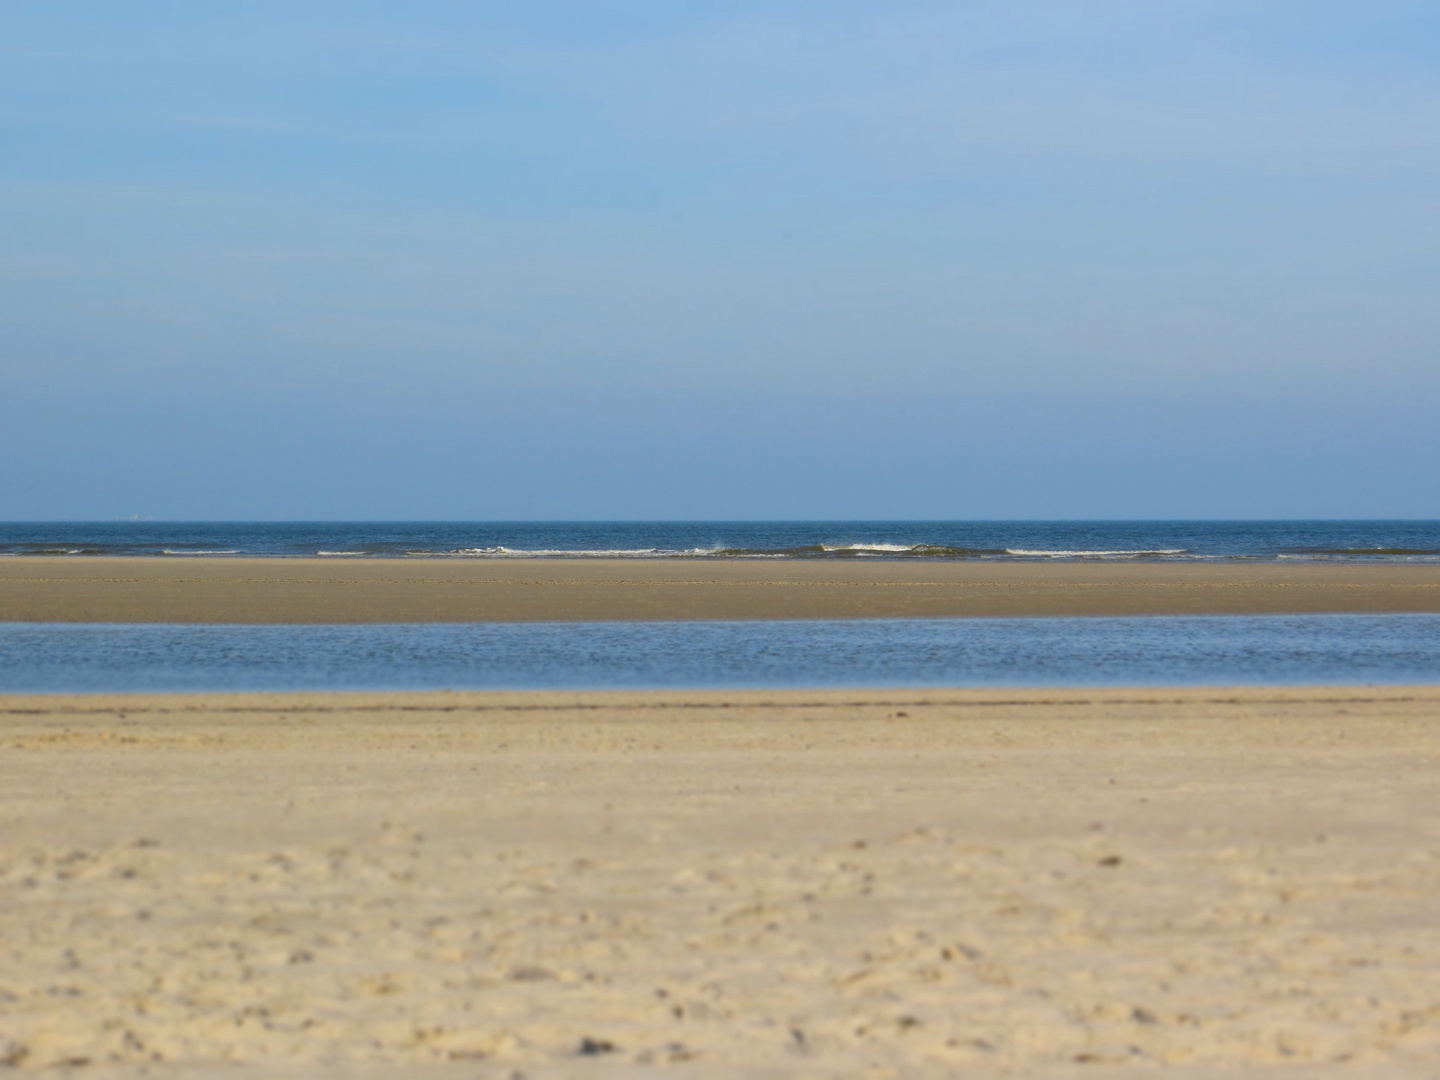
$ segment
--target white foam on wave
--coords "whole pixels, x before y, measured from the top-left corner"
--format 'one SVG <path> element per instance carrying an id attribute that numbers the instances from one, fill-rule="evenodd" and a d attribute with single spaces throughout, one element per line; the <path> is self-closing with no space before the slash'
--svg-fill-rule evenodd
<path id="1" fill-rule="evenodd" d="M 442 551 L 410 550 L 404 553 L 412 557 L 461 558 L 572 558 L 619 559 L 723 557 L 728 558 L 781 559 L 793 557 L 785 553 L 771 552 L 738 552 L 733 549 L 721 547 L 681 549 L 646 548 L 642 549 L 516 549 L 503 546 L 481 548 L 465 548 Z"/>
<path id="2" fill-rule="evenodd" d="M 914 544 L 910 545 L 902 545 L 878 543 L 855 543 L 843 545 L 821 545 L 822 550 L 829 552 L 854 552 L 860 554 L 902 553 L 914 551 L 927 545 Z"/>
<path id="3" fill-rule="evenodd" d="M 652 548 L 642 549 L 514 549 L 502 546 L 495 547 L 455 549 L 443 552 L 406 552 L 410 555 L 461 558 L 643 558 L 668 557 L 704 553 L 699 551 L 681 551 Z"/>
<path id="4" fill-rule="evenodd" d="M 1292 560 L 1306 562 L 1330 561 L 1352 563 L 1362 559 L 1368 562 L 1403 563 L 1408 564 L 1429 564 L 1440 562 L 1440 556 L 1433 554 L 1411 554 L 1397 555 L 1393 554 L 1359 555 L 1347 553 L 1316 552 L 1318 553 L 1278 553 L 1273 557 L 1278 560 Z"/>
<path id="5" fill-rule="evenodd" d="M 1178 555 L 1187 554 L 1187 549 L 1132 549 L 1098 550 L 1014 549 L 1006 548 L 1005 554 L 1015 556 L 1065 558 L 1084 557 L 1133 557 L 1149 555 Z"/>
<path id="6" fill-rule="evenodd" d="M 240 553 L 236 550 L 180 550 L 162 549 L 162 554 L 169 556 L 202 556 L 235 555 Z"/>

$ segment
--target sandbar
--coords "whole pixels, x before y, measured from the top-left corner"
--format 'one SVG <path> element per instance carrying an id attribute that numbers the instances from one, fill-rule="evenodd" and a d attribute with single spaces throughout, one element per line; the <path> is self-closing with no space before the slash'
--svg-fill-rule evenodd
<path id="1" fill-rule="evenodd" d="M 1440 612 L 1440 565 L 1284 563 L 1049 563 L 958 561 L 702 559 L 401 559 L 86 557 L 21 556 L 0 558 L 0 622 L 329 623 L 575 621 L 721 619 L 1407 612 Z"/>
<path id="2" fill-rule="evenodd" d="M 1440 687 L 1332 688 L 14 696 L 0 698 L 0 1059 L 75 1076 L 730 1077 L 1100 1076 L 1166 1066 L 1166 1076 L 1433 1076 L 1440 1046 Z"/>

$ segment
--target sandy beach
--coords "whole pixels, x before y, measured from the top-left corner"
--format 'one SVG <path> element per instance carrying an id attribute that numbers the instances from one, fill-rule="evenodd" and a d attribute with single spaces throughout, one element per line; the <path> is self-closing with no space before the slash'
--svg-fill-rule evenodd
<path id="1" fill-rule="evenodd" d="M 0 698 L 4 735 L 0 769 L 0 1057 L 23 1070 L 67 1066 L 72 1076 L 809 1076 L 1098 1075 L 1168 1064 L 1167 1075 L 1432 1076 L 1440 1047 L 1440 687 L 1283 689 L 354 695 L 46 696 Z"/>
<path id="2" fill-rule="evenodd" d="M 323 559 L 72 557 L 0 557 L 0 621 L 240 623 L 321 623 L 1105 615 L 1440 611 L 1440 565 L 1369 565 L 1308 563 L 1000 562 L 964 561 L 641 559 Z"/>

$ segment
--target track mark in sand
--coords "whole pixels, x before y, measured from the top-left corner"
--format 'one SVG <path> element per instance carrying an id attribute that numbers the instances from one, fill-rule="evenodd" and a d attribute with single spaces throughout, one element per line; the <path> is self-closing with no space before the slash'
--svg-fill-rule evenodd
<path id="1" fill-rule="evenodd" d="M 53 708 L 0 706 L 0 715 L 39 716 L 159 715 L 340 714 L 369 713 L 550 713 L 611 711 L 711 711 L 746 708 L 784 709 L 941 708 L 1067 707 L 1220 705 L 1242 707 L 1265 705 L 1413 704 L 1419 702 L 1440 703 L 1440 689 L 1433 696 L 1417 694 L 1336 696 L 1216 697 L 1043 697 L 978 699 L 912 698 L 890 698 L 831 701 L 800 700 L 668 701 L 644 701 L 624 700 L 526 704 L 502 703 L 410 704 L 406 703 L 326 704 L 300 702 L 291 704 L 149 706 L 127 703 L 89 708 L 65 706 Z M 260 692 L 256 695 L 278 696 L 271 692 Z M 325 697 L 343 697 L 342 691 Z"/>

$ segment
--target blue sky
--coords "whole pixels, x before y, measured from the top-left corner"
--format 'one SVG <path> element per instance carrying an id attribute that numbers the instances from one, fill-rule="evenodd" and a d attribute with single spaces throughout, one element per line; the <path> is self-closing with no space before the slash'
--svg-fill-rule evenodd
<path id="1" fill-rule="evenodd" d="M 1424 3 L 859 2 L 98 4 L 8 2 L 0 17 L 0 518 L 587 518 L 1440 517 L 1440 10 Z"/>

